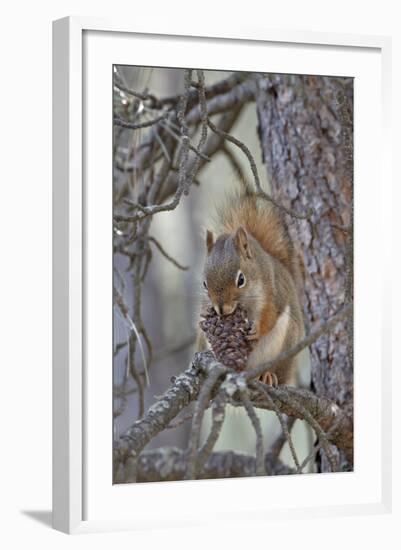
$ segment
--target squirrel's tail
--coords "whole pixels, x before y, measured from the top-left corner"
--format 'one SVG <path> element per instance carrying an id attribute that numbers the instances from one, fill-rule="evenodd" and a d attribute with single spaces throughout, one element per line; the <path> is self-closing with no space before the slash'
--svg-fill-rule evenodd
<path id="1" fill-rule="evenodd" d="M 298 282 L 302 276 L 301 267 L 299 263 L 299 256 L 295 249 L 282 213 L 275 205 L 264 198 L 256 195 L 249 184 L 244 184 L 241 191 L 234 193 L 218 211 L 218 230 L 227 233 L 235 232 L 239 226 L 244 227 L 259 243 L 264 250 L 283 264 Z"/>

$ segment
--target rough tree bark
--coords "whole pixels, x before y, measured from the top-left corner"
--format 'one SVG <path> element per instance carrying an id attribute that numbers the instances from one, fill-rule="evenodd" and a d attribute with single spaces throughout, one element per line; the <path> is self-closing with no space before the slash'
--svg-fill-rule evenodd
<path id="1" fill-rule="evenodd" d="M 278 201 L 298 213 L 307 213 L 312 210 L 306 220 L 287 219 L 290 231 L 302 254 L 305 266 L 305 315 L 307 324 L 332 315 L 339 307 L 352 298 L 352 199 L 353 195 L 352 166 L 349 162 L 349 149 L 352 145 L 352 117 L 351 113 L 353 82 L 350 78 L 336 79 L 317 76 L 269 75 L 259 79 L 256 97 L 259 124 L 258 128 L 264 162 L 266 166 L 273 196 Z M 325 395 L 343 407 L 353 407 L 352 318 L 340 325 L 337 330 L 324 335 L 311 347 L 312 385 L 318 395 Z M 326 472 L 324 460 L 320 466 Z"/>

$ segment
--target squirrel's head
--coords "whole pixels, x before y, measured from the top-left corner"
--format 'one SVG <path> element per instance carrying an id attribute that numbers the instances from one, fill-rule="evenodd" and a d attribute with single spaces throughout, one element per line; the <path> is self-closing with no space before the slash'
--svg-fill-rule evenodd
<path id="1" fill-rule="evenodd" d="M 241 226 L 232 234 L 222 234 L 216 239 L 211 231 L 207 229 L 206 236 L 207 255 L 205 264 L 203 285 L 215 310 L 218 315 L 228 315 L 235 311 L 238 304 L 246 302 L 250 295 L 253 279 L 255 275 L 255 267 L 253 259 L 252 243 L 246 230 Z"/>

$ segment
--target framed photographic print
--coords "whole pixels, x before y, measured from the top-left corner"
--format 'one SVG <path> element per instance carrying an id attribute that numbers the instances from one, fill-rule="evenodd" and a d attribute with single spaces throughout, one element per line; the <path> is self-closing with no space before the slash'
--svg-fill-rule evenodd
<path id="1" fill-rule="evenodd" d="M 391 484 L 386 426 L 390 419 L 390 404 L 384 396 L 390 385 L 390 367 L 383 312 L 388 296 L 382 269 L 388 259 L 383 237 L 387 222 L 384 196 L 389 194 L 387 135 L 390 43 L 387 38 L 265 31 L 219 32 L 148 29 L 84 18 L 69 18 L 54 22 L 54 250 L 54 358 L 54 527 L 69 532 L 151 527 L 156 515 L 160 527 L 226 520 L 263 521 L 265 517 L 296 517 L 308 513 L 347 514 L 388 509 Z"/>

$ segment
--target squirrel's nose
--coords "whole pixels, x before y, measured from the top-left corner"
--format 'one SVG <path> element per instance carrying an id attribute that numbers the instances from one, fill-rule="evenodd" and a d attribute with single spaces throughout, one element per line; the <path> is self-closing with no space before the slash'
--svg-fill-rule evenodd
<path id="1" fill-rule="evenodd" d="M 223 305 L 223 315 L 228 315 L 232 314 L 235 310 L 237 306 L 237 303 L 236 303 L 229 305 L 227 304 Z"/>

